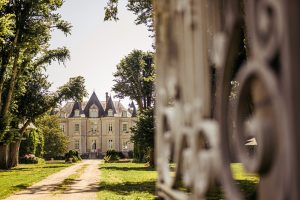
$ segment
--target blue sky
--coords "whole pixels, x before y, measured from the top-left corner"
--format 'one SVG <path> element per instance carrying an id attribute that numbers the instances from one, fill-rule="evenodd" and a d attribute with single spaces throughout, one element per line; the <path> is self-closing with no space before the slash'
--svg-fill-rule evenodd
<path id="1" fill-rule="evenodd" d="M 152 46 L 153 40 L 148 37 L 149 33 L 144 25 L 134 25 L 135 15 L 125 9 L 126 1 L 120 0 L 119 13 L 119 22 L 104 22 L 104 7 L 106 4 L 106 0 L 66 0 L 65 4 L 58 12 L 62 15 L 65 20 L 69 21 L 72 25 L 72 35 L 66 37 L 60 32 L 54 30 L 51 44 L 51 48 L 66 46 L 71 52 L 71 60 L 66 62 L 65 66 L 54 63 L 48 67 L 47 72 L 49 76 L 49 80 L 53 82 L 52 89 L 53 90 L 67 82 L 70 77 L 79 76 L 83 76 L 86 80 L 86 87 L 90 95 L 94 90 L 100 100 L 105 100 L 105 91 L 115 95 L 111 91 L 113 83 L 113 77 L 112 73 L 116 70 L 116 66 L 120 60 L 134 49 L 138 49 L 146 51 L 152 50 Z M 121 100 L 126 107 L 129 103 L 129 99 Z"/>

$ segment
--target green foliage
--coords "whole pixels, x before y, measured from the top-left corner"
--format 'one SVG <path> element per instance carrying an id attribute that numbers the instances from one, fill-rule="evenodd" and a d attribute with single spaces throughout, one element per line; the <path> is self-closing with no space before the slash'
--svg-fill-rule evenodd
<path id="1" fill-rule="evenodd" d="M 80 156 L 79 155 L 78 151 L 74 150 L 69 150 L 69 152 L 65 154 L 65 162 L 70 162 L 75 163 L 82 160 Z"/>
<path id="2" fill-rule="evenodd" d="M 109 150 L 105 153 L 107 154 L 104 156 L 104 161 L 107 162 L 115 162 L 120 160 L 120 158 L 124 158 L 124 156 L 122 152 L 118 152 L 114 150 Z"/>
<path id="3" fill-rule="evenodd" d="M 103 157 L 105 163 L 106 162 L 111 162 L 111 157 L 113 156 L 107 155 L 106 155 Z"/>
<path id="4" fill-rule="evenodd" d="M 142 24 L 146 25 L 148 28 L 148 30 L 153 32 L 153 11 L 152 0 L 128 0 L 128 2 L 127 6 L 128 10 L 133 12 L 137 17 L 135 21 L 135 22 L 137 25 Z"/>
<path id="5" fill-rule="evenodd" d="M 83 97 L 87 96 L 87 92 L 84 85 L 85 81 L 84 77 L 80 76 L 78 76 L 76 77 L 70 78 L 68 82 L 64 85 L 59 88 L 57 93 L 60 100 L 60 102 L 72 99 L 75 101 L 81 102 L 83 98 Z"/>
<path id="6" fill-rule="evenodd" d="M 65 47 L 61 47 L 63 48 L 59 48 L 51 50 L 47 50 L 38 58 L 37 58 L 33 64 L 35 67 L 40 66 L 50 65 L 53 61 L 57 61 L 59 64 L 62 63 L 64 64 L 66 60 L 70 60 L 70 54 L 69 50 Z"/>
<path id="7" fill-rule="evenodd" d="M 151 107 L 153 104 L 154 82 L 155 74 L 155 68 L 153 62 L 153 53 L 149 52 L 144 52 L 140 50 L 133 50 L 130 54 L 124 57 L 117 66 L 117 71 L 113 74 L 115 79 L 114 80 L 115 83 L 112 89 L 116 94 L 117 97 L 123 99 L 121 98 L 128 97 L 134 100 L 138 103 L 139 109 L 145 109 Z"/>
<path id="8" fill-rule="evenodd" d="M 107 2 L 107 6 L 105 8 L 105 15 L 104 19 L 105 21 L 110 20 L 114 20 L 116 21 L 120 19 L 117 17 L 118 11 L 118 0 L 110 0 Z"/>
<path id="9" fill-rule="evenodd" d="M 45 163 L 45 160 L 42 158 L 37 157 L 33 154 L 25 154 L 24 156 L 20 157 L 20 160 L 19 160 L 21 164 L 41 164 Z"/>
<path id="10" fill-rule="evenodd" d="M 42 111 L 39 109 L 34 109 L 30 111 L 29 107 L 36 108 L 31 105 L 36 101 L 32 101 L 24 94 L 28 93 L 29 89 L 34 89 L 34 87 L 28 87 L 28 81 L 32 82 L 37 74 L 41 74 L 45 73 L 40 69 L 45 69 L 45 66 L 53 61 L 63 62 L 70 57 L 67 48 L 60 48 L 53 50 L 49 49 L 49 42 L 51 39 L 51 32 L 54 28 L 63 31 L 66 35 L 70 33 L 71 25 L 67 22 L 61 19 L 61 16 L 55 11 L 62 6 L 64 0 L 58 0 L 51 1 L 47 0 L 33 0 L 29 1 L 19 0 L 12 1 L 0 0 L 0 41 L 1 45 L 0 52 L 0 64 L 1 62 L 0 76 L 0 141 L 5 142 L 9 142 L 14 139 L 15 131 L 9 130 L 12 128 L 17 129 L 18 124 L 28 125 L 27 121 L 32 121 L 41 114 L 45 112 L 45 106 Z M 40 92 L 45 85 L 41 84 L 43 86 L 33 91 Z M 35 103 L 45 102 L 44 98 Z M 27 108 L 26 99 L 31 103 Z M 26 127 L 20 129 L 21 135 Z M 24 113 L 31 114 L 31 115 L 22 116 Z M 31 98 L 34 92 L 31 92 L 30 96 Z M 47 110 L 49 108 L 47 103 Z"/>
<path id="11" fill-rule="evenodd" d="M 5 13 L 3 12 L 4 8 L 8 3 L 10 1 L 6 0 L 0 0 L 0 43 L 1 45 L 5 43 L 7 38 L 8 38 L 14 35 L 12 30 L 14 26 L 13 21 L 13 17 L 14 15 L 9 13 Z"/>
<path id="12" fill-rule="evenodd" d="M 128 0 L 128 2 L 126 6 L 128 10 L 134 13 L 137 17 L 135 20 L 136 25 L 143 24 L 147 26 L 149 31 L 153 31 L 153 9 L 152 0 Z M 118 15 L 118 0 L 108 0 L 107 5 L 105 8 L 105 15 L 104 20 L 106 21 L 111 20 L 115 20 L 115 21 L 119 20 Z"/>
<path id="13" fill-rule="evenodd" d="M 35 154 L 37 157 L 43 157 L 44 153 L 44 136 L 40 131 L 38 135 L 37 134 L 38 140 L 38 144 L 37 142 Z"/>
<path id="14" fill-rule="evenodd" d="M 31 129 L 23 136 L 25 136 L 25 140 L 22 140 L 20 147 L 19 153 L 20 157 L 22 157 L 27 154 L 32 154 L 38 157 L 44 156 L 43 155 L 44 147 L 44 138 L 42 133 L 35 129 Z"/>
<path id="15" fill-rule="evenodd" d="M 132 141 L 135 145 L 135 155 L 134 153 L 135 159 L 140 162 L 143 161 L 149 161 L 151 165 L 154 164 L 153 158 L 154 142 L 154 111 L 153 107 L 148 109 L 144 110 L 139 114 L 138 119 L 135 126 L 130 129 L 133 134 L 131 138 Z"/>
<path id="16" fill-rule="evenodd" d="M 37 127 L 42 133 L 44 137 L 44 150 L 45 158 L 53 158 L 62 155 L 64 155 L 67 150 L 68 144 L 69 143 L 68 139 L 61 130 L 59 126 L 59 120 L 57 116 L 53 115 L 46 115 L 38 119 L 35 123 Z"/>

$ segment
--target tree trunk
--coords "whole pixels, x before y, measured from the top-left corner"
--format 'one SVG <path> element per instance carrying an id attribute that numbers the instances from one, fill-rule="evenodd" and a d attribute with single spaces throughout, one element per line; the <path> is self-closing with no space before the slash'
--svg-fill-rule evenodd
<path id="1" fill-rule="evenodd" d="M 136 99 L 136 100 L 139 108 L 138 108 L 141 112 L 143 109 L 143 103 L 142 98 L 140 98 Z"/>
<path id="2" fill-rule="evenodd" d="M 151 167 L 155 167 L 154 153 L 154 148 L 151 148 L 150 151 L 150 157 L 149 164 Z"/>
<path id="3" fill-rule="evenodd" d="M 21 140 L 17 140 L 16 142 L 10 144 L 9 151 L 8 164 L 8 168 L 11 168 L 17 166 L 19 163 L 19 151 Z"/>
<path id="4" fill-rule="evenodd" d="M 0 144 L 0 169 L 6 169 L 8 168 L 7 161 L 8 163 L 9 150 L 8 152 L 9 148 L 9 145 L 5 144 Z"/>
<path id="5" fill-rule="evenodd" d="M 13 65 L 11 77 L 9 85 L 5 102 L 3 102 L 4 108 L 3 106 L 2 114 L 4 117 L 4 118 L 6 117 L 10 107 L 13 95 L 14 90 L 15 88 L 15 84 L 17 79 L 18 71 L 18 66 L 19 52 L 17 52 L 17 55 L 15 57 L 14 63 Z"/>
<path id="6" fill-rule="evenodd" d="M 5 79 L 4 76 L 7 70 L 7 67 L 13 53 L 13 52 L 17 45 L 19 41 L 20 33 L 20 29 L 17 29 L 14 40 L 12 47 L 13 48 L 10 48 L 9 52 L 6 56 L 5 54 L 5 61 L 4 63 L 2 58 L 2 63 L 0 77 L 0 104 L 1 106 L 2 104 L 2 96 L 4 84 Z M 2 111 L 2 107 L 0 106 L 0 114 Z"/>

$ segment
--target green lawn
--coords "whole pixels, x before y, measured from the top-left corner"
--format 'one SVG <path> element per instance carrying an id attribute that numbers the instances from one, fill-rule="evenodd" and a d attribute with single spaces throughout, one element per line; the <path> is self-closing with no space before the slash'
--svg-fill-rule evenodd
<path id="1" fill-rule="evenodd" d="M 52 174 L 61 170 L 71 165 L 69 164 L 65 164 L 64 161 L 55 161 L 50 163 L 48 162 L 44 164 L 21 164 L 17 166 L 17 167 L 10 170 L 0 170 L 0 199 L 3 199 L 8 196 L 18 191 L 26 188 L 34 183 L 35 183 L 45 178 L 51 174 Z"/>
<path id="2" fill-rule="evenodd" d="M 106 163 L 100 165 L 101 176 L 100 177 L 100 190 L 98 194 L 99 199 L 104 200 L 135 200 L 150 199 L 154 199 L 155 195 L 155 185 L 157 174 L 155 170 L 144 166 L 146 164 L 134 163 Z"/>
<path id="3" fill-rule="evenodd" d="M 231 170 L 233 174 L 233 178 L 235 179 L 236 184 L 240 189 L 244 195 L 245 199 L 247 200 L 247 199 L 251 200 L 256 199 L 256 186 L 259 181 L 258 175 L 247 173 L 246 172 L 242 164 L 238 163 L 234 163 L 232 164 L 231 165 Z M 224 199 L 224 195 L 221 186 L 217 186 L 209 192 L 207 196 L 207 200 L 217 200 Z"/>
<path id="4" fill-rule="evenodd" d="M 130 200 L 155 199 L 155 185 L 157 174 L 154 170 L 149 168 L 145 167 L 145 164 L 129 163 L 106 163 L 100 165 L 101 176 L 100 179 L 100 186 L 98 194 L 99 199 L 104 200 L 114 199 L 115 200 Z M 243 164 L 235 163 L 231 165 L 234 178 L 241 189 L 244 192 L 246 199 L 254 199 L 255 197 L 256 184 L 258 183 L 259 179 L 256 175 L 246 173 L 242 165 Z M 221 186 L 215 188 L 207 194 L 207 199 L 211 200 L 215 200 L 224 199 L 224 197 Z"/>

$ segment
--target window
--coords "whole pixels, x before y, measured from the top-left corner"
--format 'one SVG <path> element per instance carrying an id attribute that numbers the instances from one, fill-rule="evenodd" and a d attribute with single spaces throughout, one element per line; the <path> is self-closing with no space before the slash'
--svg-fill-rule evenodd
<path id="1" fill-rule="evenodd" d="M 113 111 L 114 110 L 110 109 L 108 111 L 108 116 L 113 116 Z"/>
<path id="2" fill-rule="evenodd" d="M 79 150 L 79 145 L 80 147 L 79 142 L 79 140 L 75 140 L 74 144 L 74 148 L 77 150 Z"/>
<path id="3" fill-rule="evenodd" d="M 113 149 L 113 140 L 108 140 L 108 148 L 109 150 Z"/>
<path id="4" fill-rule="evenodd" d="M 122 117 L 127 117 L 127 111 L 123 111 L 122 113 Z"/>
<path id="5" fill-rule="evenodd" d="M 66 125 L 62 124 L 61 123 L 60 128 L 64 133 L 65 129 L 65 126 Z"/>
<path id="6" fill-rule="evenodd" d="M 96 140 L 92 140 L 92 148 L 91 148 L 94 153 L 96 150 L 97 145 L 96 144 Z"/>
<path id="7" fill-rule="evenodd" d="M 80 113 L 80 112 L 77 108 L 75 111 L 75 117 L 79 117 Z"/>
<path id="8" fill-rule="evenodd" d="M 98 109 L 96 105 L 94 104 L 90 107 L 89 112 L 89 116 L 93 118 L 97 118 L 98 116 Z"/>
<path id="9" fill-rule="evenodd" d="M 79 126 L 80 128 L 79 124 L 75 124 L 75 132 L 79 132 Z"/>
<path id="10" fill-rule="evenodd" d="M 122 126 L 122 130 L 123 132 L 127 132 L 127 123 L 123 123 Z"/>
<path id="11" fill-rule="evenodd" d="M 112 123 L 109 123 L 108 127 L 108 131 L 111 132 L 112 132 Z"/>
<path id="12" fill-rule="evenodd" d="M 128 143 L 130 143 L 126 140 L 123 140 L 122 143 L 122 148 L 123 150 L 127 150 L 128 148 Z"/>

